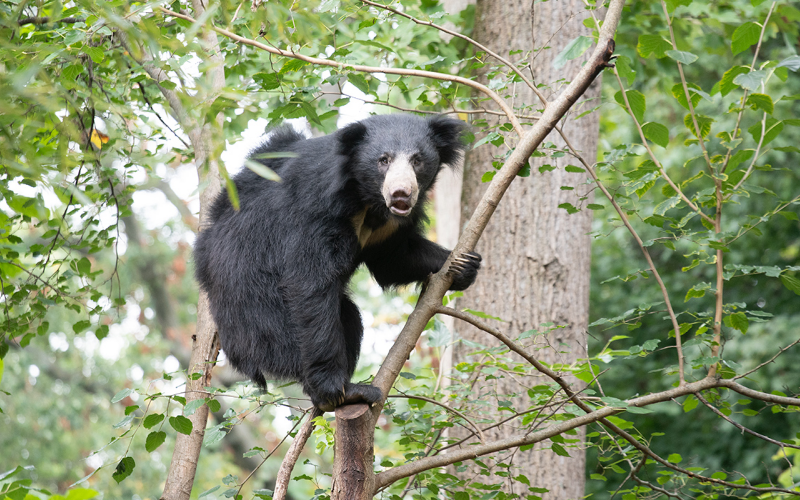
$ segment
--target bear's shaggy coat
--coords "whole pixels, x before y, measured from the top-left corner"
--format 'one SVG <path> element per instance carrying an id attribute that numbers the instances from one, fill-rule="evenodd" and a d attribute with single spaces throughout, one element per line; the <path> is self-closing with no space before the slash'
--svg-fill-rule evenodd
<path id="1" fill-rule="evenodd" d="M 364 263 L 382 288 L 420 282 L 441 269 L 450 251 L 423 237 L 424 207 L 427 195 L 443 165 L 456 165 L 464 153 L 463 122 L 442 117 L 423 119 L 408 115 L 374 116 L 323 137 L 306 139 L 290 127 L 279 128 L 250 156 L 276 171 L 282 182 L 268 181 L 247 168 L 234 177 L 241 208 L 236 212 L 224 190 L 215 201 L 210 212 L 211 225 L 200 233 L 195 244 L 196 278 L 208 295 L 224 351 L 233 366 L 263 387 L 266 377 L 299 380 L 315 405 L 327 410 L 344 403 L 362 402 L 373 403 L 381 398 L 380 390 L 370 385 L 349 383 L 359 355 L 363 332 L 360 312 L 348 296 L 348 282 L 358 266 Z M 480 255 L 467 253 L 451 270 L 454 277 L 452 290 L 462 290 L 474 283 L 480 263 Z M 266 158 L 270 153 L 289 152 L 292 157 Z"/>

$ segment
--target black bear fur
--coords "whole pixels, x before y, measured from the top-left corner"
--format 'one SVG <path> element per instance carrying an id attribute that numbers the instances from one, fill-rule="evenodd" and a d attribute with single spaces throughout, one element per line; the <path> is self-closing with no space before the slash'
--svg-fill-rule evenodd
<path id="1" fill-rule="evenodd" d="M 364 263 L 383 288 L 419 282 L 441 269 L 450 251 L 424 238 L 424 203 L 442 165 L 455 165 L 464 153 L 463 122 L 443 117 L 424 119 L 409 115 L 388 115 L 371 117 L 323 137 L 307 139 L 288 126 L 275 130 L 266 142 L 254 150 L 249 157 L 273 169 L 281 178 L 281 182 L 268 181 L 247 168 L 234 177 L 241 208 L 235 211 L 224 189 L 209 211 L 211 224 L 199 234 L 194 249 L 197 281 L 207 293 L 224 352 L 234 367 L 264 388 L 266 377 L 299 380 L 315 405 L 324 410 L 355 402 L 376 403 L 383 395 L 375 386 L 349 383 L 359 355 L 363 329 L 359 311 L 348 295 L 348 282 L 358 266 Z M 475 281 L 481 256 L 467 253 L 450 270 L 453 276 L 452 290 L 464 290 Z M 289 152 L 292 157 L 266 158 L 266 153 Z M 385 180 L 391 166 L 391 181 Z"/>

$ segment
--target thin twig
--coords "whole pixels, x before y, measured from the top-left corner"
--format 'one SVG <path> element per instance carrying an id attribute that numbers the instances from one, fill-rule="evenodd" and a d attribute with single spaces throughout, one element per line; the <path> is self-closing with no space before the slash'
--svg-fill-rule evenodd
<path id="1" fill-rule="evenodd" d="M 760 50 L 766 28 L 770 17 L 775 7 L 777 2 L 773 2 L 764 21 L 760 35 L 757 43 L 752 62 L 750 67 L 751 71 L 755 71 L 755 67 Z M 745 89 L 740 102 L 740 108 L 732 136 L 732 140 L 735 139 L 738 134 L 741 121 L 745 108 L 745 104 L 748 93 L 748 89 Z M 721 170 L 724 174 L 732 154 L 732 149 L 729 149 L 722 166 Z"/>
<path id="2" fill-rule="evenodd" d="M 631 234 L 645 257 L 651 272 L 652 272 L 658 284 L 665 302 L 672 324 L 676 340 L 676 348 L 678 356 L 679 380 L 681 385 L 685 383 L 684 362 L 684 357 L 679 323 L 672 306 L 668 291 L 648 251 L 640 237 L 631 224 L 625 212 L 618 204 L 612 195 L 601 181 L 594 170 L 572 145 L 567 136 L 562 131 L 560 127 L 556 127 L 566 145 L 583 165 L 596 184 L 612 205 L 625 226 Z M 614 71 L 619 81 L 619 76 L 615 67 Z"/>
<path id="3" fill-rule="evenodd" d="M 459 417 L 470 424 L 470 425 L 479 436 L 481 443 L 485 443 L 486 441 L 484 433 L 473 421 L 457 410 L 449 407 L 434 399 L 423 396 L 416 395 L 396 394 L 388 395 L 389 398 L 395 398 L 418 399 L 441 407 L 447 411 Z"/>
<path id="4" fill-rule="evenodd" d="M 309 418 L 304 424 L 298 432 L 293 441 L 289 449 L 284 457 L 276 477 L 275 487 L 273 496 L 274 500 L 284 500 L 287 492 L 292 470 L 298 459 L 301 452 L 312 432 L 314 427 L 314 419 L 325 414 L 315 406 Z"/>
<path id="5" fill-rule="evenodd" d="M 697 138 L 710 172 L 713 174 L 713 167 L 706 149 L 704 139 L 699 125 L 697 119 L 694 107 L 683 70 L 683 66 L 680 61 L 676 61 L 682 85 L 690 114 L 692 118 Z M 669 14 L 665 0 L 661 0 L 661 4 L 665 15 L 670 35 L 672 48 L 676 51 L 678 50 L 675 37 L 671 18 Z"/>
<path id="6" fill-rule="evenodd" d="M 759 154 L 766 134 L 766 127 L 767 113 L 764 112 L 761 122 L 761 133 L 751 162 L 743 177 L 737 183 L 733 188 L 731 193 L 725 199 L 729 199 L 742 185 L 750 176 L 754 168 L 756 162 L 759 158 Z"/>
<path id="7" fill-rule="evenodd" d="M 775 355 L 768 360 L 760 364 L 751 370 L 741 375 L 733 376 L 733 380 L 744 378 L 753 373 L 757 371 L 768 364 L 772 363 L 776 359 L 784 352 L 794 346 L 800 343 L 800 338 L 799 338 L 788 345 L 784 348 L 780 349 Z"/>
<path id="8" fill-rule="evenodd" d="M 297 420 L 294 425 L 284 436 L 279 443 L 275 445 L 271 451 L 267 454 L 259 465 L 251 471 L 248 475 L 242 482 L 239 486 L 236 497 L 239 497 L 241 490 L 248 481 L 274 453 L 286 440 L 289 436 L 297 427 L 302 421 L 305 415 Z"/>
<path id="9" fill-rule="evenodd" d="M 743 432 L 750 434 L 770 443 L 778 446 L 782 448 L 784 447 L 788 447 L 796 449 L 800 449 L 800 446 L 788 443 L 784 443 L 773 439 L 769 437 L 756 432 L 749 429 L 740 424 L 724 414 L 719 409 L 712 405 L 699 393 L 694 396 L 707 407 L 719 416 L 742 431 Z"/>
<path id="10" fill-rule="evenodd" d="M 697 213 L 708 222 L 713 224 L 714 220 L 709 216 L 702 212 L 698 206 L 692 202 L 672 180 L 667 174 L 666 170 L 661 163 L 656 157 L 649 145 L 645 136 L 641 125 L 634 114 L 626 93 L 625 89 L 618 71 L 615 66 L 613 71 L 617 79 L 625 105 L 626 109 L 633 120 L 638 131 L 643 145 L 647 151 L 651 159 L 658 169 L 661 175 L 671 187 L 691 209 Z"/>
<path id="11" fill-rule="evenodd" d="M 51 21 L 49 17 L 30 17 L 28 18 L 22 19 L 17 22 L 18 26 L 23 26 L 29 24 L 41 25 L 46 24 L 65 23 L 69 24 L 83 22 L 86 20 L 84 18 L 76 17 L 68 17 Z"/>
<path id="12" fill-rule="evenodd" d="M 423 21 L 403 12 L 397 10 L 386 5 L 379 4 L 368 0 L 361 0 L 361 2 L 369 5 L 389 11 L 395 14 L 406 18 L 417 24 L 431 27 L 450 35 L 466 41 L 487 54 L 496 59 L 513 71 L 516 75 L 522 79 L 525 83 L 537 96 L 543 106 L 547 106 L 547 101 L 543 94 L 539 91 L 534 82 L 527 78 L 522 71 L 511 62 L 482 44 L 471 38 L 456 31 L 444 27 L 428 21 Z"/>

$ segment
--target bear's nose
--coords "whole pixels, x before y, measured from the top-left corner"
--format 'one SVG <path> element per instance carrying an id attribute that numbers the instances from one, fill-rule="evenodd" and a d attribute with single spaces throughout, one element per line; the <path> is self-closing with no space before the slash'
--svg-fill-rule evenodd
<path id="1" fill-rule="evenodd" d="M 400 188 L 391 193 L 392 199 L 406 199 L 410 198 L 411 194 L 410 191 L 404 188 Z"/>

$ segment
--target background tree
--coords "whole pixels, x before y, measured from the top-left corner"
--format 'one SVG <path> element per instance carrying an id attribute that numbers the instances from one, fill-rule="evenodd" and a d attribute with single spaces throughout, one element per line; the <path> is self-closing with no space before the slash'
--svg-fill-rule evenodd
<path id="1" fill-rule="evenodd" d="M 485 256 L 480 279 L 461 300 L 460 306 L 503 319 L 501 330 L 508 334 L 533 330 L 539 331 L 534 349 L 538 358 L 545 362 L 571 364 L 586 356 L 586 328 L 589 312 L 588 304 L 591 209 L 571 214 L 559 206 L 565 203 L 582 206 L 592 202 L 592 188 L 583 172 L 575 173 L 572 156 L 547 156 L 547 151 L 560 150 L 566 145 L 556 132 L 552 132 L 530 163 L 528 177 L 516 180 L 502 201 L 478 246 L 479 252 Z M 585 19 L 591 20 L 582 2 L 563 1 L 542 3 L 477 1 L 474 39 L 494 51 L 509 55 L 523 74 L 542 86 L 545 99 L 555 98 L 566 81 L 579 70 L 586 56 L 567 61 L 565 52 L 588 39 L 592 32 L 584 24 Z M 544 451 L 538 446 L 524 453 L 513 450 L 501 461 L 512 464 L 530 480 L 531 485 L 550 491 L 544 498 L 582 498 L 585 466 L 582 450 L 574 449 L 569 454 Z M 480 395 L 479 400 L 494 400 L 496 410 L 482 413 L 486 406 L 474 408 L 477 418 L 487 422 L 501 420 L 508 405 L 497 402 L 511 400 L 510 406 L 518 410 L 532 406 L 528 391 L 544 381 L 539 377 L 524 378 L 493 373 L 490 378 L 466 375 L 468 382 Z M 497 148 L 487 145 L 476 149 L 469 155 L 465 171 L 463 212 L 466 219 L 472 213 L 485 189 L 486 165 L 499 165 L 516 143 L 512 135 L 506 142 L 499 138 L 491 142 L 502 144 Z M 573 117 L 597 105 L 600 87 L 599 78 L 562 123 L 562 129 L 568 132 L 575 148 L 590 159 L 597 155 L 598 113 L 590 113 L 577 120 Z M 532 116 L 543 106 L 536 93 L 522 82 L 515 81 L 504 90 L 512 95 L 517 115 Z M 485 333 L 475 327 L 466 327 L 460 333 L 466 340 L 485 345 L 498 345 L 486 341 Z M 486 83 L 497 77 L 495 64 L 489 63 L 478 69 L 479 81 Z M 502 117 L 488 116 L 480 121 L 497 133 L 504 134 Z M 455 363 L 472 360 L 472 349 L 461 343 L 455 351 Z M 508 437 L 518 431 L 514 427 L 500 427 L 490 432 L 495 437 Z M 509 484 L 503 489 L 511 492 L 515 486 Z"/>

